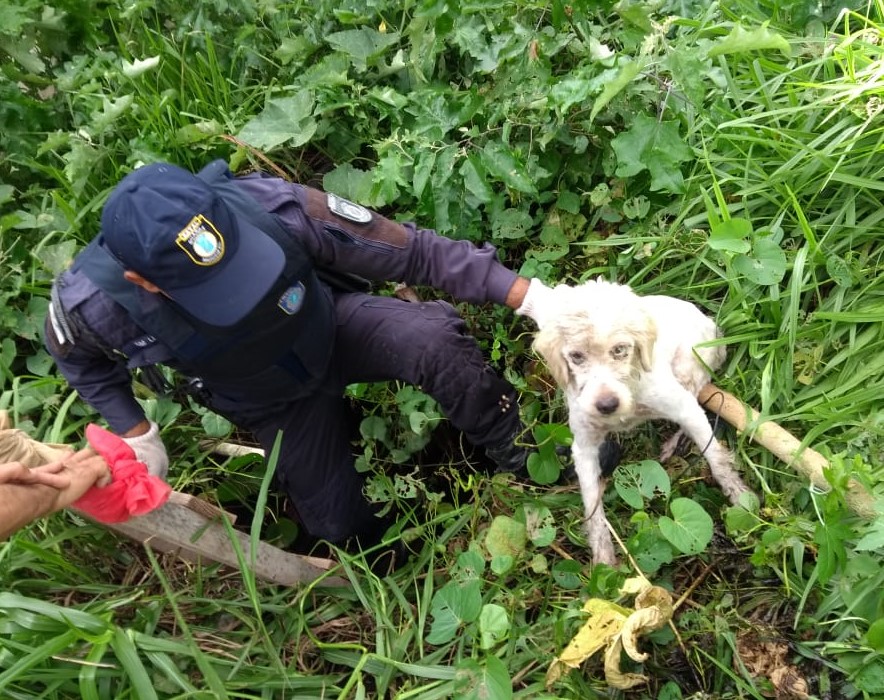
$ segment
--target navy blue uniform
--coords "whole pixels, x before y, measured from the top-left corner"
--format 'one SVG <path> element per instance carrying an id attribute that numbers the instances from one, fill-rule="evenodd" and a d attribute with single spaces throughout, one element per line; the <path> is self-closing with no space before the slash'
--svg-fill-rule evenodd
<path id="1" fill-rule="evenodd" d="M 350 383 L 395 380 L 410 382 L 435 398 L 451 421 L 477 446 L 496 446 L 512 438 L 519 426 L 514 387 L 492 372 L 453 307 L 442 301 L 414 303 L 368 294 L 327 290 L 333 297 L 336 327 L 333 345 L 316 351 L 330 355 L 324 375 L 304 384 L 276 364 L 255 371 L 244 356 L 236 372 L 205 382 L 210 407 L 253 434 L 269 454 L 278 430 L 283 430 L 283 444 L 277 468 L 278 483 L 290 498 L 311 534 L 336 542 L 371 528 L 377 521 L 362 494 L 362 479 L 354 469 L 345 388 Z M 504 303 L 517 275 L 499 263 L 494 248 L 446 238 L 411 224 L 400 224 L 374 214 L 370 224 L 348 222 L 329 209 L 325 193 L 261 174 L 236 178 L 237 185 L 278 218 L 303 247 L 317 267 L 354 274 L 375 281 L 397 281 L 440 289 L 463 301 Z M 46 336 L 48 349 L 72 387 L 103 416 L 114 432 L 124 433 L 145 419 L 133 394 L 129 369 L 163 363 L 189 376 L 201 376 L 200 366 L 187 366 L 165 346 L 136 325 L 126 310 L 81 272 L 67 271 L 60 276 L 55 289 L 62 306 L 82 330 L 75 344 L 60 344 L 49 328 Z"/>

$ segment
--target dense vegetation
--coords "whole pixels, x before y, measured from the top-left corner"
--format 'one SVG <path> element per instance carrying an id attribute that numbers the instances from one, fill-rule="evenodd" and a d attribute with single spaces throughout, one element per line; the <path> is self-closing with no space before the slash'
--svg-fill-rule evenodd
<path id="1" fill-rule="evenodd" d="M 121 176 L 141 163 L 163 159 L 194 168 L 223 157 L 237 170 L 271 169 L 453 237 L 493 242 L 508 265 L 549 281 L 578 281 L 596 275 L 696 302 L 716 317 L 726 332 L 728 362 L 715 381 L 831 459 L 831 489 L 822 493 L 745 436 L 724 432 L 761 503 L 729 509 L 694 452 L 660 466 L 653 461 L 667 426 L 648 426 L 624 439 L 625 462 L 608 497 L 608 513 L 632 559 L 620 569 L 589 566 L 575 487 L 554 484 L 561 470 L 555 447 L 568 441 L 562 402 L 530 350 L 531 326 L 505 309 L 460 307 L 492 360 L 521 391 L 524 417 L 540 447 L 529 485 L 487 475 L 426 396 L 407 386 L 353 386 L 353 401 L 365 410 L 359 465 L 372 472 L 370 494 L 403 514 L 389 538 L 406 540 L 414 553 L 406 565 L 385 576 L 370 571 L 369 556 L 338 551 L 349 592 L 271 587 L 238 572 L 168 562 L 66 512 L 36 524 L 0 546 L 0 698 L 566 697 L 807 697 L 832 698 L 884 697 L 884 511 L 871 520 L 857 517 L 844 502 L 849 476 L 881 498 L 884 455 L 884 298 L 882 221 L 884 13 L 880 2 L 840 4 L 807 0 L 621 2 L 382 0 L 215 0 L 197 3 L 0 0 L 0 403 L 29 434 L 50 441 L 78 442 L 93 415 L 57 374 L 39 342 L 51 279 L 96 232 L 102 201 Z M 607 688 L 596 657 L 547 686 L 545 672 L 583 622 L 587 597 L 614 599 L 634 567 L 681 598 L 673 624 L 646 639 L 648 683 L 625 693 Z M 199 446 L 203 436 L 227 437 L 232 427 L 215 415 L 138 387 L 148 412 L 164 426 L 175 486 L 248 515 L 258 500 L 265 465 L 255 458 L 220 459 Z M 685 543 L 660 523 L 679 522 L 675 499 L 689 499 L 716 523 Z M 297 529 L 274 500 L 257 518 L 266 538 L 287 546 Z M 785 685 L 775 666 L 799 679 Z"/>

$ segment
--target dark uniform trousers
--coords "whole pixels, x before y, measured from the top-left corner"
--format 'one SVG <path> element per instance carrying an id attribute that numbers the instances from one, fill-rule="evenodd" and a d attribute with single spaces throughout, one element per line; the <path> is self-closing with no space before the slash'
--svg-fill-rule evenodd
<path id="1" fill-rule="evenodd" d="M 238 425 L 250 429 L 269 456 L 279 430 L 283 434 L 276 475 L 280 485 L 292 501 L 304 525 L 311 535 L 335 542 L 377 531 L 379 521 L 363 493 L 364 478 L 354 469 L 351 404 L 343 394 L 347 384 L 402 379 L 432 396 L 452 423 L 476 446 L 498 445 L 513 438 L 520 425 L 514 388 L 488 367 L 475 340 L 465 333 L 465 324 L 451 305 L 442 301 L 416 303 L 359 293 L 344 293 L 336 296 L 337 331 L 328 377 L 321 389 L 308 397 L 290 402 L 281 410 L 258 420 L 231 416 Z"/>

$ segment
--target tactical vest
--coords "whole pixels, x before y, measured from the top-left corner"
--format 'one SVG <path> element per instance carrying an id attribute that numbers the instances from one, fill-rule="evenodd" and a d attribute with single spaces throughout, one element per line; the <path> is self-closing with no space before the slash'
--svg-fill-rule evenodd
<path id="1" fill-rule="evenodd" d="M 209 164 L 197 176 L 211 186 L 235 215 L 247 219 L 276 242 L 285 253 L 286 265 L 271 290 L 241 322 L 225 329 L 211 326 L 196 319 L 162 295 L 150 293 L 124 279 L 122 266 L 101 244 L 101 235 L 97 236 L 76 258 L 72 270 L 82 272 L 98 287 L 128 311 L 133 321 L 148 334 L 167 346 L 183 367 L 207 382 L 214 380 L 229 382 L 232 378 L 245 379 L 276 364 L 302 385 L 324 375 L 332 351 L 335 327 L 333 303 L 329 289 L 319 282 L 310 259 L 303 247 L 278 219 L 235 184 L 226 163 L 220 160 Z"/>

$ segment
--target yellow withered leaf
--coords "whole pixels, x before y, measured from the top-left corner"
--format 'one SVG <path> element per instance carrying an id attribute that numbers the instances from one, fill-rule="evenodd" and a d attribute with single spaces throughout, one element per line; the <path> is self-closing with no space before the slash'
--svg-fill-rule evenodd
<path id="1" fill-rule="evenodd" d="M 600 599 L 591 598 L 583 605 L 583 610 L 591 616 L 552 664 L 547 672 L 546 683 L 548 688 L 568 670 L 575 668 L 598 651 L 606 646 L 611 638 L 618 635 L 629 614 L 630 610 L 614 603 Z"/>
<path id="2" fill-rule="evenodd" d="M 546 677 L 546 683 L 548 688 L 569 669 L 574 669 L 601 649 L 605 647 L 605 677 L 609 686 L 620 689 L 628 689 L 645 682 L 647 678 L 640 674 L 622 672 L 620 668 L 621 652 L 625 651 L 634 661 L 643 662 L 649 656 L 637 649 L 640 636 L 659 629 L 672 619 L 673 605 L 671 594 L 662 588 L 633 580 L 624 585 L 624 592 L 637 593 L 634 611 L 611 602 L 598 599 L 588 599 L 583 609 L 590 613 L 590 617 L 561 654 L 552 663 Z"/>

